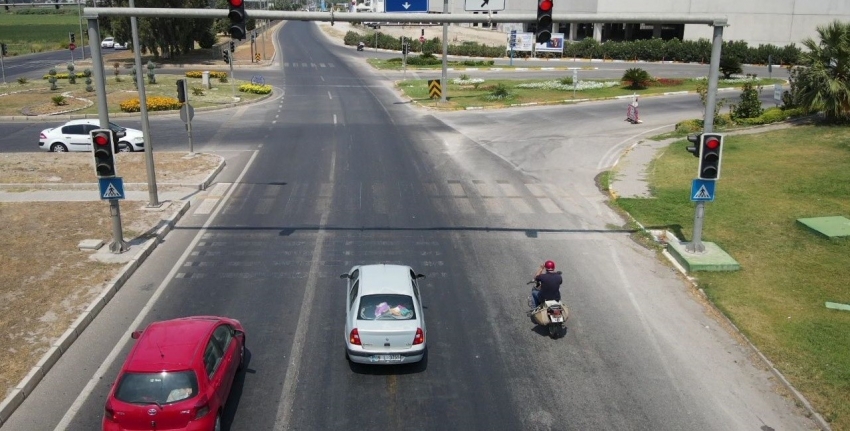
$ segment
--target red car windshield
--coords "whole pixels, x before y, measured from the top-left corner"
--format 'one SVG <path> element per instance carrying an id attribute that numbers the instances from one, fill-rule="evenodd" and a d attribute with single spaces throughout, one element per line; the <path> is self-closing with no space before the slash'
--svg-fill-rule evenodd
<path id="1" fill-rule="evenodd" d="M 115 394 L 115 398 L 124 402 L 138 404 L 154 404 L 163 405 L 182 401 L 198 395 L 198 382 L 194 371 L 182 371 L 180 372 L 140 373 L 127 373 L 122 377 Z"/>

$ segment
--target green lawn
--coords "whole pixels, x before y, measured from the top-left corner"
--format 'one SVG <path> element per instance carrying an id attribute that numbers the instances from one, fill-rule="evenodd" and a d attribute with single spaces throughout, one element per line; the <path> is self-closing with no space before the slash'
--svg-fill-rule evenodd
<path id="1" fill-rule="evenodd" d="M 9 12 L 0 12 L 0 41 L 7 44 L 10 56 L 67 48 L 69 41 L 68 33 L 74 33 L 76 37 L 76 43 L 79 47 L 83 42 L 80 33 L 80 20 L 76 7 L 66 6 L 54 13 L 52 8 L 43 10 L 51 13 L 33 14 L 24 14 L 14 13 L 15 9 Z M 83 31 L 87 31 L 86 23 L 83 19 Z"/>
<path id="2" fill-rule="evenodd" d="M 569 103 L 574 100 L 599 99 L 635 95 L 640 96 L 680 91 L 695 91 L 699 83 L 706 81 L 695 79 L 673 80 L 661 80 L 660 84 L 637 90 L 625 87 L 616 80 L 583 80 L 579 71 L 579 84 L 612 83 L 616 85 L 593 89 L 582 90 L 580 86 L 574 93 L 572 84 L 560 84 L 559 79 L 517 80 L 504 79 L 486 80 L 480 79 L 478 83 L 470 82 L 476 78 L 472 72 L 464 82 L 451 79 L 448 86 L 447 103 L 439 105 L 439 109 L 464 109 L 470 107 L 503 107 L 521 104 L 534 103 L 542 104 Z M 405 94 L 416 102 L 424 104 L 434 104 L 429 97 L 428 80 L 408 80 L 399 82 L 398 86 Z M 737 87 L 741 85 L 742 80 L 719 80 L 718 88 Z M 758 85 L 768 86 L 782 81 L 775 79 L 759 79 L 754 81 Z M 507 96 L 503 98 L 493 98 L 494 91 L 501 86 L 507 90 Z M 565 70 L 563 78 L 572 78 L 572 72 Z M 534 86 L 537 88 L 522 88 Z"/>
<path id="3" fill-rule="evenodd" d="M 799 126 L 789 129 L 753 135 L 727 136 L 723 153 L 722 174 L 717 186 L 716 201 L 706 204 L 703 239 L 718 244 L 742 265 L 739 272 L 699 272 L 695 274 L 706 293 L 771 360 L 832 424 L 833 429 L 850 430 L 850 312 L 826 309 L 824 302 L 850 303 L 850 239 L 824 239 L 797 225 L 795 219 L 822 216 L 850 216 L 850 127 Z M 694 205 L 689 198 L 691 181 L 696 172 L 697 159 L 685 150 L 687 140 L 671 144 L 652 164 L 649 177 L 654 199 L 616 199 L 616 204 L 645 226 L 671 229 L 687 241 L 692 236 Z"/>

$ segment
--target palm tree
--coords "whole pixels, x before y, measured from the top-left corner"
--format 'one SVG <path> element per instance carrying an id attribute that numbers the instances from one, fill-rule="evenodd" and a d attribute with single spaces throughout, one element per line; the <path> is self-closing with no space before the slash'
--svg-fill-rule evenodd
<path id="1" fill-rule="evenodd" d="M 801 63 L 805 66 L 800 72 L 797 84 L 797 93 L 796 97 L 802 107 L 808 112 L 823 111 L 828 121 L 850 120 L 850 23 L 842 23 L 837 20 L 825 26 L 818 26 L 817 31 L 820 41 L 816 42 L 810 37 L 801 42 L 808 51 L 801 54 Z"/>

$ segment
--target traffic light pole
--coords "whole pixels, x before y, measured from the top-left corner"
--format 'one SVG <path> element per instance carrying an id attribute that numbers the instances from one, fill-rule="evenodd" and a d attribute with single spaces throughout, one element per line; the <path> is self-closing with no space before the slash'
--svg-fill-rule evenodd
<path id="1" fill-rule="evenodd" d="M 136 74 L 136 79 L 140 105 L 140 112 L 142 123 L 143 138 L 145 147 L 144 151 L 148 184 L 149 196 L 148 208 L 157 208 L 161 206 L 158 197 L 153 156 L 152 141 L 150 131 L 146 99 L 146 92 L 144 84 L 144 74 L 142 66 L 137 18 L 132 15 L 131 22 L 132 42 L 133 46 Z M 129 0 L 129 7 L 134 8 L 134 0 Z"/>
<path id="2" fill-rule="evenodd" d="M 441 85 L 441 102 L 447 102 L 448 84 L 447 74 L 448 28 L 448 23 L 443 21 L 442 46 L 443 51 L 442 62 Z M 448 0 L 443 0 L 443 14 L 448 15 Z"/>
<path id="3" fill-rule="evenodd" d="M 714 27 L 710 66 L 704 118 L 704 133 L 710 133 L 714 131 L 714 123 L 716 96 L 718 86 L 719 74 L 719 65 L 722 43 L 723 26 L 719 25 L 715 25 Z M 686 245 L 686 251 L 692 253 L 701 253 L 705 251 L 705 247 L 701 240 L 704 219 L 705 205 L 705 201 L 698 201 L 696 205 L 694 224 L 693 238 L 691 242 Z"/>
<path id="4" fill-rule="evenodd" d="M 98 110 L 98 117 L 101 128 L 109 129 L 109 120 L 108 116 L 106 91 L 103 59 L 99 47 L 95 45 L 100 41 L 97 18 L 87 18 L 89 42 L 93 68 L 92 68 L 96 89 L 96 93 L 98 106 L 103 108 Z M 110 213 L 112 221 L 113 233 L 113 240 L 109 246 L 111 252 L 117 254 L 127 251 L 129 247 L 123 239 L 119 200 L 110 200 Z"/>

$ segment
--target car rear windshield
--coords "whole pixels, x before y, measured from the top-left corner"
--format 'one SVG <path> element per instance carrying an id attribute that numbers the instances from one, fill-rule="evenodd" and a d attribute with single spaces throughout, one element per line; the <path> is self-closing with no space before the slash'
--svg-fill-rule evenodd
<path id="1" fill-rule="evenodd" d="M 142 373 L 128 373 L 123 376 L 116 391 L 115 396 L 118 400 L 129 403 L 146 404 L 153 403 L 162 405 L 181 401 L 192 398 L 198 394 L 198 382 L 194 371 L 182 371 L 178 372 Z"/>
<path id="2" fill-rule="evenodd" d="M 410 320 L 416 318 L 412 297 L 407 295 L 391 294 L 379 294 L 375 295 L 365 295 L 360 299 L 358 316 L 358 320 Z"/>

